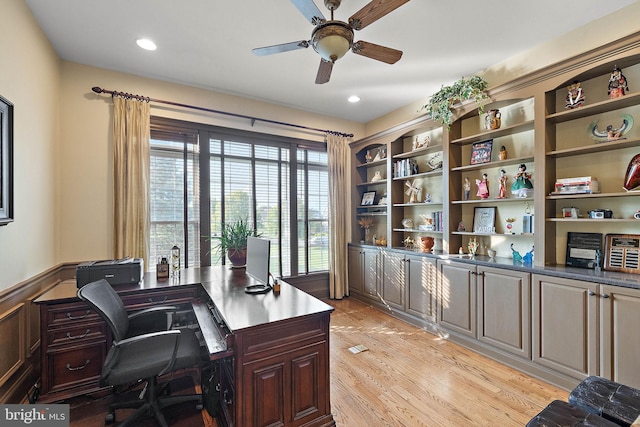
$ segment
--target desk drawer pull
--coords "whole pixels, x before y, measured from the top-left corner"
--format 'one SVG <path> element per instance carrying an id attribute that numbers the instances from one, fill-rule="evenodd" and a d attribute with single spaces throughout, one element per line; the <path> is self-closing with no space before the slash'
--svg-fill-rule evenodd
<path id="1" fill-rule="evenodd" d="M 85 333 L 83 335 L 73 336 L 72 336 L 70 332 L 67 332 L 66 336 L 68 337 L 66 338 L 73 340 L 77 339 L 81 339 L 85 337 L 90 333 L 90 329 L 86 329 Z"/>
<path id="2" fill-rule="evenodd" d="M 149 303 L 165 303 L 167 300 L 167 296 L 163 296 L 165 297 L 160 301 L 154 301 L 153 298 L 150 298 L 148 299 Z"/>
<path id="3" fill-rule="evenodd" d="M 66 367 L 69 371 L 76 371 L 81 370 L 87 367 L 91 360 L 87 359 L 84 364 L 83 366 L 73 367 L 70 366 L 70 364 L 67 364 Z"/>
<path id="4" fill-rule="evenodd" d="M 72 316 L 70 312 L 67 312 L 66 315 L 68 319 L 73 320 L 78 320 L 86 318 L 91 312 L 91 310 L 87 310 L 84 315 L 76 317 Z"/>

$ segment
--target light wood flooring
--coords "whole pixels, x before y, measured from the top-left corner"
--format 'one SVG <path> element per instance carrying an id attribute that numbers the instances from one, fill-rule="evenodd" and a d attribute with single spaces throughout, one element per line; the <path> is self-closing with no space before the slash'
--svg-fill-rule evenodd
<path id="1" fill-rule="evenodd" d="M 568 392 L 522 373 L 400 320 L 351 298 L 326 301 L 336 308 L 331 317 L 330 332 L 331 392 L 332 413 L 339 427 L 364 426 L 374 427 L 383 426 L 448 426 L 522 426 L 554 399 L 567 400 Z M 347 349 L 359 344 L 366 346 L 369 350 L 355 355 Z"/>

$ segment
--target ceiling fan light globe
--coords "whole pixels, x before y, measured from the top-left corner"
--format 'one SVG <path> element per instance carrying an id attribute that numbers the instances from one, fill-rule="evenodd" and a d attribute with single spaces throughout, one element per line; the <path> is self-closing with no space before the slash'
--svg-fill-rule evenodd
<path id="1" fill-rule="evenodd" d="M 339 21 L 330 21 L 319 26 L 313 31 L 311 43 L 315 51 L 326 61 L 334 62 L 344 56 L 351 47 L 353 42 L 353 31 L 346 23 Z"/>
<path id="2" fill-rule="evenodd" d="M 349 41 L 338 35 L 333 35 L 321 38 L 314 46 L 314 48 L 319 55 L 324 59 L 331 62 L 334 62 L 344 56 L 350 47 Z"/>

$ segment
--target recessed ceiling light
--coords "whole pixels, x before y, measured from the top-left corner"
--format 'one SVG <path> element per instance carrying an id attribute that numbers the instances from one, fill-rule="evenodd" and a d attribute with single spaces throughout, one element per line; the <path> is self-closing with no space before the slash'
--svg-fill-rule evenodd
<path id="1" fill-rule="evenodd" d="M 348 98 L 348 101 L 352 103 L 356 103 L 360 101 L 360 98 L 358 96 L 354 95 L 353 95 Z"/>
<path id="2" fill-rule="evenodd" d="M 150 50 L 151 51 L 156 50 L 156 46 L 154 42 L 148 39 L 138 39 L 136 42 L 138 46 L 146 50 Z"/>

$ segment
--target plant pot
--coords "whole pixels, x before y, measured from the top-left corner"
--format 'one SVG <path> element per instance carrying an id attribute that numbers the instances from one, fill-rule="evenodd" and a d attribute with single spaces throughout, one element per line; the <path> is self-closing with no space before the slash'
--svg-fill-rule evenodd
<path id="1" fill-rule="evenodd" d="M 233 267 L 237 268 L 246 266 L 246 248 L 236 249 L 229 249 L 227 252 L 227 256 Z"/>

